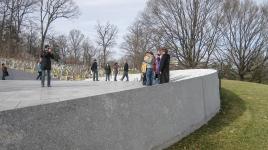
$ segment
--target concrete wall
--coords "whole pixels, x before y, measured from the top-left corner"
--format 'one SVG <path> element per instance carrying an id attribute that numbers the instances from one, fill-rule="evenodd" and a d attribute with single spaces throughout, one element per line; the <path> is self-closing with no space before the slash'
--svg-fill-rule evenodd
<path id="1" fill-rule="evenodd" d="M 220 103 L 217 72 L 213 72 L 206 75 L 168 84 L 142 88 L 103 95 L 50 104 L 0 112 L 0 150 L 63 150 L 156 150 L 164 148 L 177 141 L 200 127 L 213 117 L 219 111 Z"/>

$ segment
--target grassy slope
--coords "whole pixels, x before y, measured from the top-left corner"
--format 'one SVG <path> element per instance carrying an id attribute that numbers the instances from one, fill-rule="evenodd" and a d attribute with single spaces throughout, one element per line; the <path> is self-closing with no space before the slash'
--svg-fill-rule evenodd
<path id="1" fill-rule="evenodd" d="M 224 80 L 222 83 L 222 108 L 221 112 L 208 123 L 208 125 L 203 126 L 203 127 L 169 148 L 166 150 L 200 150 L 198 149 L 207 150 L 268 150 L 268 86 L 259 84 L 244 82 L 235 81 L 231 81 Z"/>

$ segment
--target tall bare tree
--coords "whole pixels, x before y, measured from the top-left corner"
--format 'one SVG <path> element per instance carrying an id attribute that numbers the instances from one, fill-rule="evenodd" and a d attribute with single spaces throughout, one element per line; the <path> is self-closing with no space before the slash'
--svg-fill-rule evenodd
<path id="1" fill-rule="evenodd" d="M 256 67 L 259 66 L 257 62 L 260 58 L 268 59 L 263 56 L 267 47 L 267 40 L 268 34 L 267 30 L 268 24 L 266 9 L 260 7 L 255 3 L 251 0 L 239 1 L 241 0 L 226 0 L 223 7 L 224 11 L 224 23 L 221 24 L 221 30 L 224 37 L 223 40 L 223 48 L 225 52 L 227 59 L 236 67 L 237 73 L 239 76 L 240 80 L 244 80 L 246 74 Z"/>
<path id="2" fill-rule="evenodd" d="M 18 50 L 21 43 L 20 41 L 22 37 L 21 36 L 22 25 L 26 25 L 26 20 L 27 22 L 28 18 L 34 11 L 35 6 L 36 2 L 35 0 L 4 0 L 0 1 L 0 9 L 1 9 L 0 13 L 2 18 L 1 17 L 1 22 L 0 33 L 1 41 L 0 39 L 1 47 L 6 44 L 6 49 L 10 51 L 8 52 L 13 55 L 18 53 Z"/>
<path id="3" fill-rule="evenodd" d="M 59 49 L 61 60 L 63 64 L 66 64 L 66 60 L 69 54 L 70 54 L 68 44 L 68 40 L 66 36 L 64 35 L 60 35 L 56 37 L 56 41 Z"/>
<path id="4" fill-rule="evenodd" d="M 147 15 L 147 19 L 152 27 L 164 31 L 164 38 L 167 43 L 168 48 L 170 49 L 172 53 L 177 59 L 180 65 L 186 68 L 194 68 L 202 66 L 206 67 L 209 59 L 219 39 L 218 30 L 218 26 L 221 19 L 220 15 L 217 14 L 220 12 L 217 12 L 221 2 L 220 0 L 152 0 L 148 2 L 148 7 L 146 11 Z"/>
<path id="5" fill-rule="evenodd" d="M 79 13 L 78 7 L 76 5 L 73 0 L 39 0 L 40 12 L 40 19 L 41 37 L 41 46 L 40 44 L 41 50 L 44 46 L 44 44 L 49 28 L 53 22 L 60 18 L 66 18 L 66 19 L 74 17 L 78 15 Z"/>
<path id="6" fill-rule="evenodd" d="M 118 30 L 117 26 L 113 25 L 108 22 L 104 25 L 98 23 L 96 27 L 97 33 L 97 37 L 96 42 L 101 48 L 101 54 L 103 58 L 102 66 L 103 64 L 103 67 L 106 63 L 108 54 L 110 54 L 109 48 L 111 48 L 116 44 L 116 40 L 118 32 Z"/>
<path id="7" fill-rule="evenodd" d="M 97 52 L 97 48 L 95 47 L 94 46 L 90 41 L 89 38 L 87 38 L 83 41 L 82 45 L 83 55 L 83 63 L 86 67 L 87 66 L 88 71 L 90 71 L 91 63 L 92 62 L 92 58 L 96 56 Z"/>
<path id="8" fill-rule="evenodd" d="M 124 38 L 124 42 L 122 43 L 121 48 L 125 50 L 127 57 L 131 58 L 132 61 L 136 69 L 140 69 L 141 63 L 142 63 L 145 52 L 153 47 L 151 44 L 152 34 L 146 27 L 142 22 L 142 20 L 138 20 L 131 26 L 130 26 L 127 34 Z"/>
<path id="9" fill-rule="evenodd" d="M 82 44 L 85 36 L 82 34 L 80 30 L 74 30 L 76 29 L 72 30 L 71 30 L 69 34 L 70 49 L 72 54 L 73 55 L 75 64 L 77 64 L 79 61 L 81 56 L 82 48 Z"/>

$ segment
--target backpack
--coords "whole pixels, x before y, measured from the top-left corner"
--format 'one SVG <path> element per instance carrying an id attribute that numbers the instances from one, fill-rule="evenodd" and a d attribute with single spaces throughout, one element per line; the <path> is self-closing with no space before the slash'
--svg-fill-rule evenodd
<path id="1" fill-rule="evenodd" d="M 141 71 L 142 73 L 146 73 L 147 65 L 147 64 L 143 62 L 141 67 Z"/>

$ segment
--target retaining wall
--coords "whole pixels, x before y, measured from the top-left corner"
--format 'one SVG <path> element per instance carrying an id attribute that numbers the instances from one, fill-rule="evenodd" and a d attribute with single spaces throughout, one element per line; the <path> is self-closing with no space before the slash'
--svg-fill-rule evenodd
<path id="1" fill-rule="evenodd" d="M 167 84 L 147 87 L 114 93 L 90 97 L 55 103 L 0 112 L 0 150 L 99 150 L 160 150 L 179 140 L 190 133 L 199 128 L 209 120 L 219 111 L 220 105 L 218 76 L 216 70 L 207 74 Z"/>

